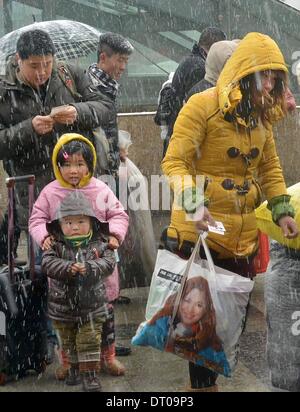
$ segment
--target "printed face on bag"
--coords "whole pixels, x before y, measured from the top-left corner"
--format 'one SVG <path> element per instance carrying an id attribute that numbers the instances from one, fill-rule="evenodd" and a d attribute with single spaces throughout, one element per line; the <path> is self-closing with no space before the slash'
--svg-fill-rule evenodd
<path id="1" fill-rule="evenodd" d="M 168 296 L 163 303 L 156 297 L 151 289 L 154 285 L 156 291 L 158 283 L 152 281 L 147 306 L 151 311 L 154 305 L 160 307 L 151 318 L 141 324 L 136 334 L 132 340 L 133 345 L 150 346 L 165 352 L 173 353 L 182 358 L 226 376 L 230 376 L 231 370 L 225 354 L 221 338 L 217 335 L 216 328 L 217 325 L 216 314 L 208 280 L 198 275 L 187 278 L 182 295 L 179 291 L 171 294 L 168 282 L 165 285 L 165 294 Z M 164 264 L 164 272 L 171 275 L 170 267 Z M 159 286 L 160 294 L 163 294 L 163 287 Z M 174 260 L 172 263 L 172 270 L 174 270 Z M 199 271 L 205 270 L 199 266 Z M 163 256 L 165 261 L 168 256 Z M 177 303 L 180 296 L 180 304 Z M 166 276 L 163 280 L 167 280 Z"/>
<path id="2" fill-rule="evenodd" d="M 89 174 L 88 166 L 81 153 L 76 153 L 72 155 L 68 155 L 63 164 L 59 166 L 62 177 L 66 182 L 74 186 L 76 186 L 80 183 L 81 179 Z"/>
<path id="3" fill-rule="evenodd" d="M 206 310 L 206 299 L 204 291 L 199 291 L 201 290 L 195 288 L 190 291 L 183 299 L 179 307 L 179 315 L 182 323 L 187 326 L 191 326 L 196 323 L 199 322 L 204 315 Z"/>

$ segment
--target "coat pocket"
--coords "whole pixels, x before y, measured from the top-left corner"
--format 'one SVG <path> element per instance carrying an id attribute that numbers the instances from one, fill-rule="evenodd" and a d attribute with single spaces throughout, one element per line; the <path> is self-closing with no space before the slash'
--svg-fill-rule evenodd
<path id="1" fill-rule="evenodd" d="M 257 195 L 255 199 L 255 208 L 257 208 L 263 201 L 263 195 L 261 187 L 259 183 L 256 179 L 253 179 L 252 182 L 256 189 L 257 193 Z"/>

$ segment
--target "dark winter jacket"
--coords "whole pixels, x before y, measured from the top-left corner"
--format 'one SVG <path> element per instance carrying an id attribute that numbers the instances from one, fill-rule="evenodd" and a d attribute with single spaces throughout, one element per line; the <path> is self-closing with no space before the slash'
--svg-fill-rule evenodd
<path id="1" fill-rule="evenodd" d="M 205 67 L 206 53 L 204 49 L 195 44 L 190 55 L 183 59 L 180 63 L 175 73 L 172 81 L 172 85 L 175 90 L 176 94 L 176 104 L 173 111 L 173 115 L 169 125 L 168 136 L 171 136 L 173 132 L 173 127 L 176 120 L 178 114 L 181 109 L 189 91 L 195 84 L 204 78 L 205 74 Z"/>
<path id="2" fill-rule="evenodd" d="M 29 86 L 19 81 L 16 75 L 17 67 L 13 59 L 8 65 L 6 77 L 0 80 L 0 160 L 4 160 L 4 167 L 9 175 L 17 175 L 36 174 L 37 194 L 48 183 L 53 180 L 51 160 L 52 152 L 58 138 L 63 134 L 69 132 L 77 132 L 93 140 L 92 130 L 107 123 L 115 116 L 113 104 L 92 85 L 88 77 L 80 68 L 67 64 L 68 70 L 73 78 L 78 96 L 74 95 L 59 75 L 57 68 L 55 63 L 48 85 L 44 102 L 43 103 L 35 90 Z M 78 112 L 78 119 L 74 125 L 56 125 L 53 132 L 43 136 L 36 135 L 32 125 L 32 119 L 38 115 L 48 115 L 55 106 L 72 104 Z M 27 208 L 27 201 L 22 189 L 19 188 L 18 196 L 21 204 Z"/>
<path id="3" fill-rule="evenodd" d="M 214 87 L 214 85 L 208 81 L 204 78 L 192 87 L 187 96 L 186 101 L 188 101 L 191 96 L 197 93 L 203 92 L 204 91 L 212 87 Z"/>
<path id="4" fill-rule="evenodd" d="M 118 86 L 118 83 L 114 80 L 106 73 L 96 68 L 98 67 L 94 64 L 88 69 L 88 73 L 92 82 L 94 86 L 114 104 L 115 110 L 115 115 L 111 119 L 105 126 L 101 127 L 103 130 L 108 143 L 107 160 L 107 164 L 103 169 L 102 165 L 97 165 L 99 166 L 97 172 L 100 174 L 105 174 L 112 175 L 116 179 L 118 178 L 118 174 L 120 163 L 120 158 L 118 140 L 117 108 L 116 102 Z"/>
<path id="5" fill-rule="evenodd" d="M 44 253 L 42 263 L 42 271 L 50 278 L 50 282 L 48 302 L 48 309 L 50 318 L 65 322 L 79 321 L 86 322 L 97 316 L 105 316 L 106 312 L 106 297 L 104 283 L 104 278 L 112 274 L 115 264 L 114 252 L 108 248 L 108 225 L 100 222 L 96 219 L 89 202 L 81 192 L 73 192 L 60 205 L 56 218 L 60 218 L 65 216 L 82 214 L 87 216 L 91 216 L 93 220 L 93 236 L 87 246 L 82 246 L 81 250 L 87 270 L 86 275 L 82 276 L 78 274 L 72 275 L 70 269 L 72 264 L 76 262 L 76 256 L 78 249 L 72 245 L 69 241 L 65 240 L 59 228 L 58 220 L 53 221 L 48 227 L 49 232 L 55 236 L 56 241 L 52 248 Z"/>

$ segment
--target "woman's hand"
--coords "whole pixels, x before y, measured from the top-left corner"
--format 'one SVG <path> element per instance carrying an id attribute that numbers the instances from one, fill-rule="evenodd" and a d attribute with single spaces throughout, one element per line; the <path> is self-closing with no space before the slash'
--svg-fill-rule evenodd
<path id="1" fill-rule="evenodd" d="M 297 224 L 293 218 L 289 216 L 284 216 L 279 219 L 278 224 L 280 227 L 285 238 L 292 239 L 297 237 L 299 233 L 298 229 Z"/>
<path id="2" fill-rule="evenodd" d="M 295 98 L 293 94 L 289 88 L 287 86 L 285 93 L 284 97 L 285 97 L 287 111 L 289 112 L 293 112 L 295 110 L 297 105 L 296 104 Z"/>
<path id="3" fill-rule="evenodd" d="M 202 213 L 201 214 L 201 218 L 200 220 L 196 220 L 195 225 L 196 223 L 196 228 L 201 231 L 208 231 L 208 225 L 215 226 L 216 226 L 216 222 L 215 221 L 211 215 L 206 207 L 203 207 Z"/>
<path id="4" fill-rule="evenodd" d="M 122 148 L 119 151 L 120 156 L 120 160 L 123 162 L 125 162 L 126 159 L 128 155 L 128 149 Z"/>
<path id="5" fill-rule="evenodd" d="M 52 247 L 54 239 L 53 237 L 49 235 L 45 238 L 42 246 L 42 250 L 45 251 L 49 250 Z"/>

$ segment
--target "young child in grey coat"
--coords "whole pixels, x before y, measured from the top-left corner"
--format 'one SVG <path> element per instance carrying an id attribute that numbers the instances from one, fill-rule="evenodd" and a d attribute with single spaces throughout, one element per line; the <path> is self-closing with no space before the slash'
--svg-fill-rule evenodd
<path id="1" fill-rule="evenodd" d="M 48 231 L 53 237 L 54 241 L 50 249 L 44 252 L 42 263 L 42 269 L 52 281 L 49 290 L 48 313 L 53 322 L 53 326 L 70 361 L 69 375 L 66 380 L 67 385 L 77 385 L 82 381 L 84 391 L 93 392 L 101 392 L 101 385 L 98 375 L 100 371 L 100 351 L 102 327 L 107 317 L 107 306 L 105 294 L 104 278 L 112 274 L 115 266 L 114 252 L 108 248 L 108 225 L 97 220 L 88 199 L 80 191 L 74 191 L 64 199 L 57 210 L 56 219 L 47 226 Z"/>

